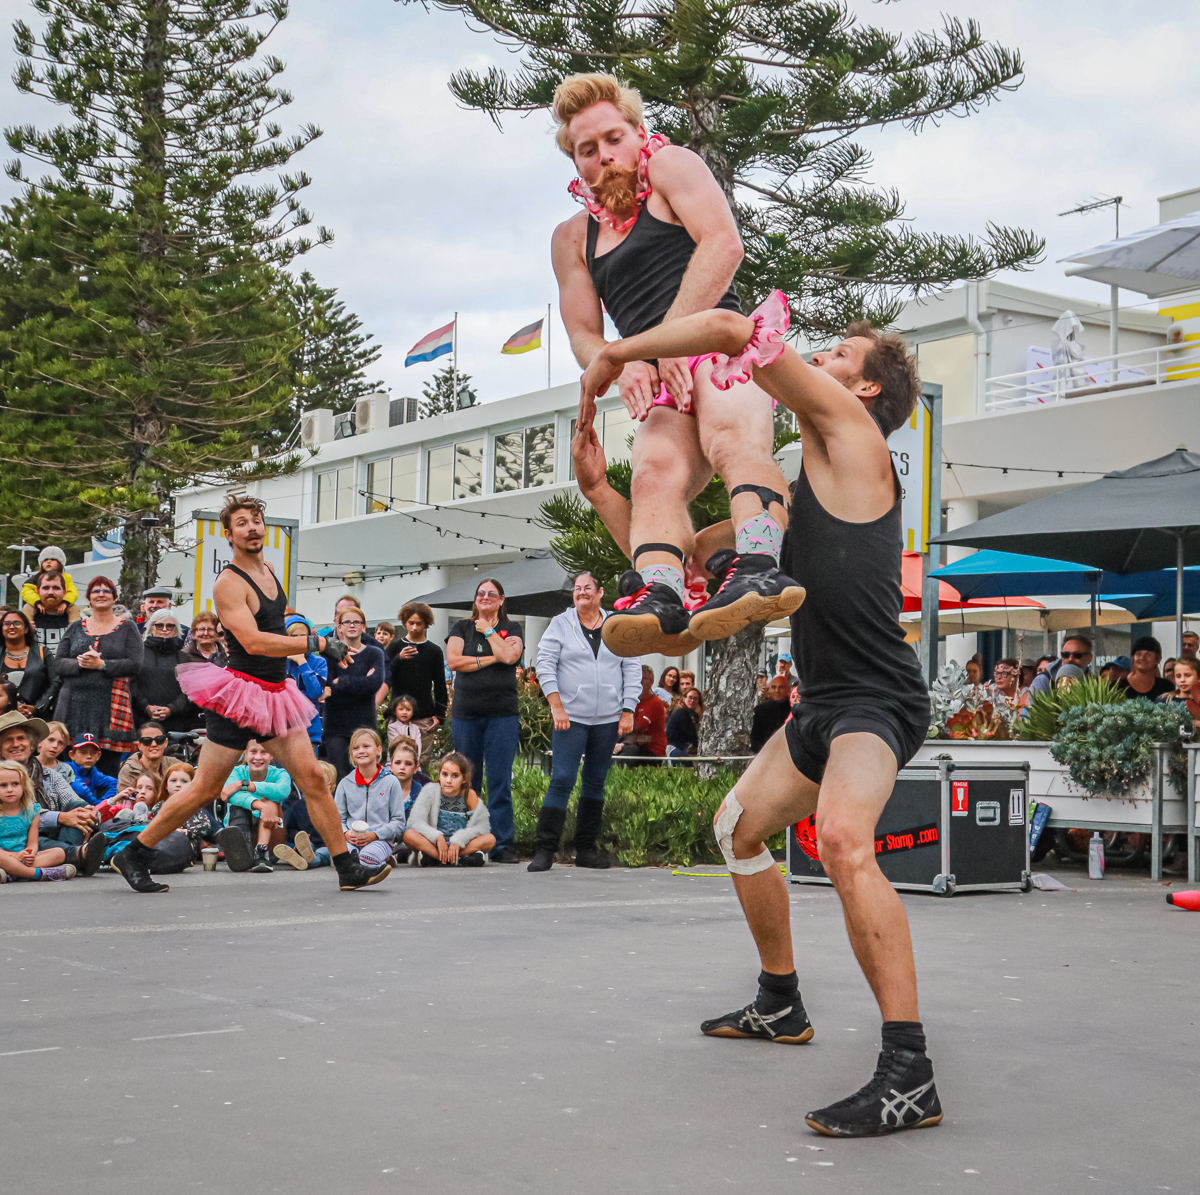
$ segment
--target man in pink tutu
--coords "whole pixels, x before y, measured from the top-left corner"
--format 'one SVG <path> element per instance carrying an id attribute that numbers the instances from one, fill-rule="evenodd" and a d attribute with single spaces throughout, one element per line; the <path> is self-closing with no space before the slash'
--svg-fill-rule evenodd
<path id="1" fill-rule="evenodd" d="M 807 589 L 807 600 L 791 617 L 793 651 L 803 698 L 789 722 L 772 736 L 719 807 L 713 828 L 761 957 L 757 996 L 749 1005 L 701 1024 L 706 1035 L 799 1045 L 813 1038 L 794 965 L 786 883 L 765 841 L 798 822 L 804 848 L 819 857 L 843 904 L 849 939 L 882 1012 L 882 1048 L 874 1078 L 857 1093 L 806 1115 L 807 1124 L 824 1135 L 861 1137 L 938 1124 L 943 1118 L 918 1007 L 915 965 L 905 909 L 875 860 L 875 828 L 898 774 L 923 742 L 929 722 L 929 700 L 916 658 L 901 630 L 901 489 L 885 438 L 910 418 L 920 391 L 914 363 L 900 337 L 879 335 L 868 324 L 853 325 L 833 351 L 813 354 L 811 365 L 783 343 L 788 301 L 777 291 L 750 317 L 716 309 L 682 318 L 598 350 L 583 379 L 584 401 L 604 392 L 630 360 L 715 353 L 710 379 L 719 387 L 751 371 L 764 391 L 796 413 L 805 445 L 801 472 L 792 490 L 785 564 Z"/>
<path id="2" fill-rule="evenodd" d="M 339 815 L 312 750 L 308 730 L 316 710 L 287 675 L 288 657 L 296 652 L 296 639 L 285 634 L 286 593 L 261 555 L 266 533 L 263 502 L 256 498 L 230 495 L 219 517 L 233 551 L 233 561 L 219 576 L 214 587 L 215 608 L 226 633 L 228 666 L 224 669 L 207 662 L 185 663 L 176 668 L 180 687 L 206 711 L 206 735 L 195 778 L 169 800 L 135 840 L 112 861 L 135 891 L 152 894 L 169 888 L 151 877 L 152 847 L 217 797 L 249 741 L 257 739 L 292 777 L 306 800 L 309 816 L 330 850 L 342 891 L 379 883 L 390 872 L 390 865 L 367 866 L 347 847 Z M 307 652 L 323 654 L 332 667 L 343 663 L 347 649 L 339 641 L 310 633 Z"/>
<path id="3" fill-rule="evenodd" d="M 728 393 L 712 386 L 710 354 L 630 361 L 617 378 L 623 403 L 638 425 L 633 447 L 632 516 L 628 551 L 634 568 L 620 579 L 616 611 L 604 622 L 603 641 L 616 655 L 685 654 L 704 640 L 725 638 L 753 622 L 788 616 L 804 601 L 803 589 L 779 568 L 779 554 L 787 519 L 783 477 L 774 459 L 772 402 L 745 374 Z M 557 227 L 552 238 L 552 256 L 560 292 L 560 310 L 576 357 L 585 369 L 604 345 L 603 312 L 607 311 L 623 338 L 688 314 L 717 308 L 741 311 L 731 283 L 744 252 L 726 194 L 699 156 L 645 131 L 640 96 L 609 74 L 570 75 L 556 89 L 553 106 L 560 148 L 572 158 L 579 175 L 568 190 L 588 209 Z M 687 507 L 716 471 L 728 486 L 736 544 L 704 559 Z M 720 590 L 692 612 L 685 604 L 687 580 L 700 581 L 706 572 L 721 579 Z M 589 435 L 595 415 L 594 398 L 585 395 L 579 410 L 578 433 Z M 585 494 L 594 505 L 605 502 L 603 490 Z"/>

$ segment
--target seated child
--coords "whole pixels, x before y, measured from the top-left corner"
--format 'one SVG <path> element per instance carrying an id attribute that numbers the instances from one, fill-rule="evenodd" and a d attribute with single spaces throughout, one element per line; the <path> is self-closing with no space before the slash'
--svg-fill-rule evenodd
<path id="1" fill-rule="evenodd" d="M 70 574 L 65 572 L 66 558 L 62 549 L 53 545 L 48 545 L 39 552 L 37 570 L 27 578 L 21 589 L 21 599 L 25 606 L 31 608 L 26 612 L 31 613 L 39 599 L 38 584 L 42 576 L 56 574 L 62 576 L 65 589 L 63 601 L 70 608 L 76 603 L 79 595 L 78 590 Z"/>
<path id="2" fill-rule="evenodd" d="M 283 806 L 284 829 L 288 842 L 276 846 L 273 852 L 277 860 L 299 870 L 327 866 L 331 864 L 330 854 L 309 816 L 305 798 L 295 787 L 293 793 Z M 318 761 L 329 795 L 333 796 L 337 783 L 336 768 L 330 762 Z"/>
<path id="3" fill-rule="evenodd" d="M 373 866 L 387 862 L 402 839 L 406 825 L 403 789 L 391 771 L 381 767 L 382 744 L 374 730 L 359 727 L 351 737 L 349 751 L 354 770 L 338 783 L 334 797 L 341 819 L 347 845 L 352 849 L 357 849 L 362 862 Z"/>
<path id="4" fill-rule="evenodd" d="M 272 829 L 283 826 L 281 806 L 291 792 L 292 782 L 286 771 L 274 764 L 268 751 L 256 739 L 247 743 L 242 762 L 234 768 L 229 781 L 222 791 L 222 798 L 228 802 L 224 827 L 216 836 L 230 871 L 272 872 L 269 847 Z"/>
<path id="5" fill-rule="evenodd" d="M 127 815 L 119 820 L 127 822 L 145 822 L 149 820 L 150 810 L 159 802 L 160 778 L 145 771 L 130 785 L 118 792 L 115 796 L 100 802 L 95 806 L 101 825 L 111 830 L 113 826 L 105 824 L 126 813 Z"/>
<path id="6" fill-rule="evenodd" d="M 404 837 L 405 844 L 418 855 L 418 866 L 454 865 L 483 866 L 488 852 L 495 846 L 495 838 L 491 833 L 487 808 L 470 787 L 472 764 L 462 753 L 451 752 L 442 759 L 437 770 L 438 781 L 423 786 L 414 804 Z"/>
<path id="7" fill-rule="evenodd" d="M 76 737 L 69 752 L 73 776 L 70 782 L 73 791 L 94 806 L 116 795 L 118 787 L 116 778 L 100 772 L 97 765 L 102 752 L 94 735 L 85 733 Z"/>
<path id="8" fill-rule="evenodd" d="M 65 863 L 66 853 L 61 847 L 38 850 L 38 823 L 41 807 L 35 802 L 32 782 L 24 766 L 17 761 L 1 760 L 0 765 L 0 870 L 1 882 L 13 879 L 48 881 L 72 879 L 76 874 L 76 866 Z"/>
<path id="9" fill-rule="evenodd" d="M 204 842 L 215 843 L 221 826 L 211 804 L 201 808 L 180 827 L 192 843 L 197 861 Z M 194 777 L 195 771 L 191 764 L 178 760 L 168 765 L 164 771 L 157 805 L 151 809 L 151 817 L 155 816 L 162 804 L 190 783 Z"/>
<path id="10" fill-rule="evenodd" d="M 387 724 L 387 738 L 389 747 L 404 736 L 414 740 L 419 753 L 422 745 L 421 731 L 413 722 L 415 703 L 413 697 L 402 695 L 396 698 L 392 705 Z"/>

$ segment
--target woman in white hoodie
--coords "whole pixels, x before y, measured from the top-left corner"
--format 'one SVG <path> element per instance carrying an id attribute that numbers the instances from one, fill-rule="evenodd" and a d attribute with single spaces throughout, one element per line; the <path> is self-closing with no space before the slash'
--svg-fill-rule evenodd
<path id="1" fill-rule="evenodd" d="M 603 590 L 591 572 L 580 572 L 573 580 L 573 608 L 554 617 L 540 641 L 537 658 L 538 681 L 552 709 L 554 727 L 552 737 L 553 764 L 551 781 L 539 815 L 535 852 L 528 871 L 545 871 L 551 868 L 563 829 L 569 796 L 583 764 L 582 786 L 576 824 L 576 866 L 605 868 L 609 863 L 597 848 L 603 809 L 604 786 L 618 736 L 633 730 L 633 715 L 641 690 L 641 659 L 616 657 L 602 642 L 601 633 L 606 614 L 601 605 Z"/>

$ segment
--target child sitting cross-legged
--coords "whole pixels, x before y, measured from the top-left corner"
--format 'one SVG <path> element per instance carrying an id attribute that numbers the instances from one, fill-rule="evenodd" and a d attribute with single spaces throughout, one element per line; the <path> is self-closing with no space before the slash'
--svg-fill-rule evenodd
<path id="1" fill-rule="evenodd" d="M 22 763 L 2 759 L 0 766 L 0 880 L 66 880 L 76 876 L 76 866 L 65 863 L 66 853 L 61 847 L 38 850 L 38 828 L 41 806 L 35 802 L 33 785 L 28 773 Z"/>
<path id="2" fill-rule="evenodd" d="M 340 781 L 333 797 L 340 815 L 347 845 L 358 852 L 361 862 L 375 867 L 387 862 L 402 841 L 406 824 L 403 789 L 390 770 L 381 766 L 382 748 L 380 737 L 373 729 L 359 728 L 350 738 L 349 757 L 355 768 Z"/>
<path id="3" fill-rule="evenodd" d="M 224 827 L 216 836 L 229 869 L 236 872 L 249 871 L 266 874 L 272 871 L 269 848 L 272 829 L 282 826 L 281 806 L 291 792 L 292 782 L 287 772 L 273 763 L 269 752 L 255 739 L 247 744 L 242 763 L 235 767 L 221 795 L 228 804 Z"/>
<path id="4" fill-rule="evenodd" d="M 452 751 L 442 759 L 437 770 L 437 780 L 423 787 L 413 806 L 404 838 L 405 844 L 417 854 L 418 866 L 456 865 L 483 866 L 488 852 L 495 846 L 495 838 L 491 833 L 487 808 L 470 787 L 472 764 L 462 753 Z"/>

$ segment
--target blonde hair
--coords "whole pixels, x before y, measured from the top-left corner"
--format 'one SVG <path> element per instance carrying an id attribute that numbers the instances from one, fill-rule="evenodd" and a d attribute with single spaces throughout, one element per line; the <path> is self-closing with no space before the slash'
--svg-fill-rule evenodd
<path id="1" fill-rule="evenodd" d="M 334 624 L 339 625 L 343 618 L 349 614 L 356 614 L 365 624 L 366 620 L 365 613 L 356 605 L 345 607 L 335 613 Z"/>
<path id="2" fill-rule="evenodd" d="M 32 781 L 25 766 L 19 762 L 11 760 L 0 760 L 0 772 L 11 771 L 17 773 L 21 782 L 22 792 L 21 810 L 27 813 L 32 812 L 35 806 L 35 796 Z"/>
<path id="3" fill-rule="evenodd" d="M 552 105 L 552 115 L 559 126 L 556 136 L 557 145 L 568 156 L 573 156 L 574 142 L 569 129 L 570 121 L 581 112 L 599 103 L 607 102 L 613 104 L 624 119 L 636 129 L 644 123 L 641 95 L 636 90 L 622 85 L 616 77 L 610 74 L 596 72 L 568 75 L 555 89 Z"/>
<path id="4" fill-rule="evenodd" d="M 50 721 L 47 727 L 47 738 L 52 734 L 56 733 L 60 734 L 68 748 L 72 745 L 72 736 L 69 729 L 65 723 L 60 721 Z"/>
<path id="5" fill-rule="evenodd" d="M 364 737 L 369 737 L 374 742 L 376 746 L 382 749 L 382 742 L 380 736 L 375 730 L 365 727 L 360 727 L 352 733 L 349 743 L 349 749 L 352 750 L 357 742 Z"/>
<path id="6" fill-rule="evenodd" d="M 317 765 L 323 776 L 329 793 L 333 794 L 337 785 L 337 772 L 335 766 L 326 760 L 317 761 Z"/>
<path id="7" fill-rule="evenodd" d="M 399 751 L 406 751 L 410 754 L 414 762 L 419 765 L 420 759 L 418 750 L 414 741 L 411 737 L 404 735 L 397 738 L 389 749 L 388 757 L 390 762 Z"/>

